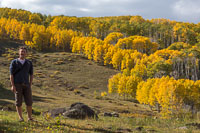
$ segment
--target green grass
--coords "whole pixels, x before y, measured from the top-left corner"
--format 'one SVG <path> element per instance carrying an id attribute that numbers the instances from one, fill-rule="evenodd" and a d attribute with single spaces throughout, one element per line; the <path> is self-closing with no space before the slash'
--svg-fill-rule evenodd
<path id="1" fill-rule="evenodd" d="M 1 111 L 0 114 L 1 117 L 0 122 L 0 131 L 13 132 L 68 132 L 66 131 L 75 132 L 120 132 L 118 131 L 127 132 L 125 131 L 137 132 L 137 127 L 142 127 L 141 131 L 146 132 L 154 131 L 155 132 L 197 132 L 200 130 L 195 127 L 189 126 L 187 126 L 187 129 L 180 129 L 180 127 L 182 127 L 186 126 L 186 123 L 192 123 L 199 122 L 199 121 L 192 119 L 194 120 L 184 119 L 156 119 L 152 117 L 132 117 L 120 116 L 119 118 L 111 117 L 105 117 L 101 115 L 100 115 L 98 120 L 90 119 L 80 120 L 70 119 L 64 118 L 61 116 L 54 118 L 52 118 L 46 115 L 34 115 L 34 118 L 38 121 L 36 122 L 27 122 L 26 118 L 24 122 L 17 122 L 18 118 L 17 119 L 17 114 L 14 112 L 9 112 Z"/>
<path id="2" fill-rule="evenodd" d="M 0 132 L 4 131 L 7 132 L 78 132 L 126 132 L 130 131 L 135 132 L 140 132 L 135 128 L 142 127 L 141 132 L 154 132 L 152 131 L 161 132 L 198 132 L 199 130 L 192 126 L 186 128 L 189 129 L 179 129 L 179 127 L 183 127 L 188 123 L 199 123 L 199 119 L 192 119 L 186 116 L 181 119 L 163 119 L 159 118 L 157 112 L 151 111 L 149 107 L 144 105 L 139 104 L 133 100 L 125 100 L 114 94 L 109 94 L 103 97 L 101 95 L 102 92 L 107 92 L 108 78 L 119 72 L 119 71 L 103 66 L 101 66 L 87 59 L 83 56 L 78 54 L 62 52 L 40 53 L 33 51 L 29 51 L 29 55 L 28 58 L 33 61 L 34 69 L 34 79 L 32 88 L 34 104 L 33 103 L 34 117 L 39 123 L 27 123 L 25 107 L 23 104 L 25 122 L 19 124 L 17 114 L 14 105 L 14 94 L 10 91 L 9 70 L 10 58 L 16 58 L 16 54 L 17 49 L 13 49 L 8 51 L 4 56 L 0 56 L 0 100 L 0 108 L 7 107 L 15 111 L 0 111 Z M 47 110 L 62 107 L 67 107 L 76 102 L 81 102 L 86 104 L 97 112 L 99 116 L 99 120 L 88 119 L 84 120 L 76 120 L 63 118 L 62 116 L 55 118 L 51 118 L 46 115 L 43 115 Z M 106 117 L 102 116 L 104 112 L 118 112 L 121 116 L 118 118 Z M 11 44 L 7 48 L 14 48 Z M 122 113 L 127 111 L 130 113 Z"/>

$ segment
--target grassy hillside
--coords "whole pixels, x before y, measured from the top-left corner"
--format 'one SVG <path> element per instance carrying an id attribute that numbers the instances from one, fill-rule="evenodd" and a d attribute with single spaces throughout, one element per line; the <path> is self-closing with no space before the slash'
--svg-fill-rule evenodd
<path id="1" fill-rule="evenodd" d="M 142 105 L 130 100 L 125 100 L 113 94 L 102 97 L 101 92 L 107 91 L 108 78 L 113 75 L 119 72 L 113 69 L 98 65 L 99 64 L 93 62 L 78 54 L 63 52 L 40 53 L 33 51 L 29 51 L 29 55 L 28 58 L 33 61 L 34 67 L 34 81 L 32 89 L 34 102 L 33 106 L 34 114 L 34 118 L 38 120 L 38 123 L 27 123 L 26 121 L 22 123 L 16 122 L 18 120 L 14 105 L 14 94 L 10 91 L 9 72 L 9 68 L 10 60 L 17 57 L 17 50 L 18 44 L 2 42 L 0 46 L 2 52 L 2 56 L 0 56 L 0 84 L 1 82 L 0 91 L 0 109 L 5 111 L 0 111 L 0 132 L 31 132 L 29 131 L 38 132 L 50 132 L 54 131 L 61 132 L 68 132 L 66 131 L 75 132 L 133 132 L 137 131 L 150 132 L 164 132 L 162 131 L 179 132 L 185 131 L 187 132 L 198 131 L 197 126 L 188 126 L 187 123 L 196 123 L 200 121 L 197 119 L 190 119 L 186 116 L 182 119 L 173 119 L 167 120 L 158 118 L 156 112 L 151 111 L 147 106 Z M 99 120 L 85 119 L 87 120 L 80 120 L 66 119 L 61 116 L 60 117 L 52 118 L 42 113 L 48 110 L 60 107 L 67 107 L 76 102 L 81 102 L 86 104 L 96 111 L 99 116 Z M 109 117 L 104 117 L 103 112 L 117 112 L 120 116 L 119 118 Z M 24 105 L 24 117 L 26 113 Z M 183 129 L 179 127 L 185 127 Z"/>

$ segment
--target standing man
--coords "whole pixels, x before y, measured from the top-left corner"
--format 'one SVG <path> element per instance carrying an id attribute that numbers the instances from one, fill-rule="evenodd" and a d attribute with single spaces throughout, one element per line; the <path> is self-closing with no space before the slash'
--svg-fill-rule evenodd
<path id="1" fill-rule="evenodd" d="M 15 95 L 15 103 L 17 112 L 19 117 L 19 121 L 21 122 L 24 121 L 22 114 L 22 105 L 23 97 L 26 105 L 26 106 L 28 118 L 28 121 L 32 121 L 32 102 L 33 104 L 32 98 L 32 94 L 31 87 L 33 79 L 33 66 L 31 61 L 26 59 L 27 52 L 27 48 L 25 47 L 20 47 L 19 50 L 19 58 L 12 60 L 11 64 L 10 65 L 10 77 L 11 85 L 12 85 L 11 89 Z"/>

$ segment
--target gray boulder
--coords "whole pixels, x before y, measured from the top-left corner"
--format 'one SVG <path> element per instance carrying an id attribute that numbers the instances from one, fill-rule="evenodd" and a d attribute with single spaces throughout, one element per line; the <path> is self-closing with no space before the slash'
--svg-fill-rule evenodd
<path id="1" fill-rule="evenodd" d="M 76 103 L 72 104 L 70 108 L 66 110 L 63 114 L 63 116 L 69 118 L 78 119 L 93 118 L 98 119 L 98 117 L 94 110 L 93 110 L 89 107 L 86 105 L 82 103 Z"/>
<path id="2" fill-rule="evenodd" d="M 106 112 L 105 111 L 104 116 L 113 117 L 119 117 L 119 114 L 115 112 L 109 113 L 110 112 Z"/>

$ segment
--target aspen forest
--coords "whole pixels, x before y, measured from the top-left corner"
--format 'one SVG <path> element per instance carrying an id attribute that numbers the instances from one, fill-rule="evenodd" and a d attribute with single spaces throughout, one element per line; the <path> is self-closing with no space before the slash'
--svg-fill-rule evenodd
<path id="1" fill-rule="evenodd" d="M 191 112 L 197 112 L 200 108 L 200 23 L 196 24 L 192 23 L 180 22 L 161 18 L 148 20 L 140 16 L 121 16 L 99 17 L 84 17 L 66 16 L 62 15 L 58 16 L 45 15 L 38 13 L 32 13 L 26 10 L 5 8 L 0 8 L 0 40 L 10 40 L 22 43 L 28 47 L 38 51 L 65 51 L 80 54 L 102 66 L 121 71 L 108 79 L 108 93 L 115 93 L 125 99 L 133 99 L 138 101 L 139 103 L 148 105 L 157 110 L 165 117 L 172 115 L 178 115 L 188 105 Z"/>

